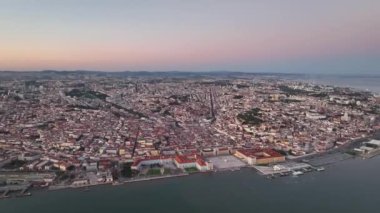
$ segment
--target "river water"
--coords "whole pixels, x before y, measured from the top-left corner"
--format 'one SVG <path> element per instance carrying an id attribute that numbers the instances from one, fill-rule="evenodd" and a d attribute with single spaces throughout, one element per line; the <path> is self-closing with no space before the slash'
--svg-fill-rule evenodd
<path id="1" fill-rule="evenodd" d="M 352 213 L 380 212 L 379 208 L 380 200 L 380 157 L 365 160 L 359 159 L 352 159 L 329 165 L 324 172 L 313 172 L 300 177 L 286 177 L 270 180 L 259 175 L 252 169 L 243 169 L 239 171 L 191 175 L 186 177 L 125 184 L 117 186 L 101 186 L 92 188 L 88 191 L 76 190 L 47 191 L 35 192 L 31 197 L 0 200 L 0 213 L 22 213 L 27 212 L 40 213 L 89 212 L 94 213 L 115 212 L 150 213 L 148 212 L 169 213 L 217 212 L 221 213 L 234 212 L 257 212 L 262 213 L 271 212 L 312 213 L 329 212 L 333 213 L 337 212 Z"/>
<path id="2" fill-rule="evenodd" d="M 375 93 L 380 94 L 380 75 L 305 75 L 301 76 L 296 76 L 295 80 L 307 81 L 306 82 L 317 84 L 330 85 L 341 87 L 348 87 L 362 90 L 366 91 L 370 91 Z"/>

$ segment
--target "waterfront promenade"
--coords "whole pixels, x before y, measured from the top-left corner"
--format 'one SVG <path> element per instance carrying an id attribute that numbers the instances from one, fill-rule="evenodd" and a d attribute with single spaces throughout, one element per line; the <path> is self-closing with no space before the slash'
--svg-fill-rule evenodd
<path id="1" fill-rule="evenodd" d="M 364 160 L 358 158 L 339 162 L 327 166 L 326 171 L 322 173 L 316 172 L 310 173 L 298 178 L 291 176 L 273 179 L 267 179 L 257 174 L 251 167 L 232 172 L 228 171 L 206 175 L 200 174 L 189 175 L 182 178 L 164 179 L 157 181 L 138 182 L 122 185 L 116 187 L 109 185 L 94 187 L 87 191 L 69 190 L 45 191 L 33 192 L 33 196 L 23 199 L 6 199 L 0 201 L 0 210 L 8 213 L 27 213 L 31 211 L 42 213 L 52 213 L 77 212 L 78 208 L 83 213 L 89 212 L 93 213 L 127 211 L 138 213 L 164 212 L 169 213 L 179 212 L 184 213 L 191 213 L 195 212 L 202 213 L 216 212 L 221 213 L 244 212 L 259 212 L 263 213 L 282 212 L 302 213 L 306 212 L 313 213 L 327 212 L 364 213 L 374 213 L 378 207 L 377 205 L 380 201 L 378 194 L 378 182 L 380 175 L 378 168 L 380 157 L 376 157 Z"/>

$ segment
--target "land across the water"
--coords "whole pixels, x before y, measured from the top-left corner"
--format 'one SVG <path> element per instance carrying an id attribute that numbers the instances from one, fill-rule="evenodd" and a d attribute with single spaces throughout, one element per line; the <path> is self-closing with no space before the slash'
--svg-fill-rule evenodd
<path id="1" fill-rule="evenodd" d="M 43 213 L 48 212 L 89 212 L 93 213 L 122 211 L 147 213 L 152 212 L 217 212 L 221 213 L 234 212 L 290 212 L 294 213 L 301 212 L 340 212 L 351 213 L 355 212 L 368 213 L 377 212 L 378 204 L 380 200 L 378 182 L 380 175 L 378 167 L 380 163 L 380 156 L 369 159 L 354 158 L 328 165 L 326 171 L 322 173 L 309 173 L 301 177 L 288 177 L 273 179 L 266 179 L 259 175 L 253 169 L 244 169 L 232 172 L 227 171 L 218 173 L 196 174 L 180 178 L 159 180 L 114 186 L 110 185 L 96 187 L 89 190 L 60 190 L 51 192 L 43 191 L 35 192 L 33 196 L 22 199 L 8 199 L 0 201 L 0 208 L 3 212 L 12 213 L 35 212 Z"/>

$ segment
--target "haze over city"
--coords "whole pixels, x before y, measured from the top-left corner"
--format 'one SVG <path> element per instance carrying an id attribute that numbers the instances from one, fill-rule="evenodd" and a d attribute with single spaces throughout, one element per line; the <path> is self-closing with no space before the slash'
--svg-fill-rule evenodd
<path id="1" fill-rule="evenodd" d="M 222 70 L 252 72 L 340 73 L 348 74 L 357 73 L 378 74 L 380 66 L 380 1 L 372 0 L 338 0 L 304 1 L 300 0 L 266 1 L 241 0 L 237 1 L 217 0 L 196 1 L 152 0 L 144 1 L 56 0 L 37 0 L 25 1 L 3 0 L 0 3 L 0 70 L 28 71 L 52 69 L 59 70 L 94 70 L 109 71 L 140 70 L 155 71 L 159 70 L 202 71 Z"/>

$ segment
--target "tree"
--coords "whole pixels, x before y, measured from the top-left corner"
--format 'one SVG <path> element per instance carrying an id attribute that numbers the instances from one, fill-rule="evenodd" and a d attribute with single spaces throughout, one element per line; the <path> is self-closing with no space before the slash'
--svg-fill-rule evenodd
<path id="1" fill-rule="evenodd" d="M 124 177 L 132 177 L 132 174 L 131 163 L 124 163 L 122 164 L 121 175 Z"/>

